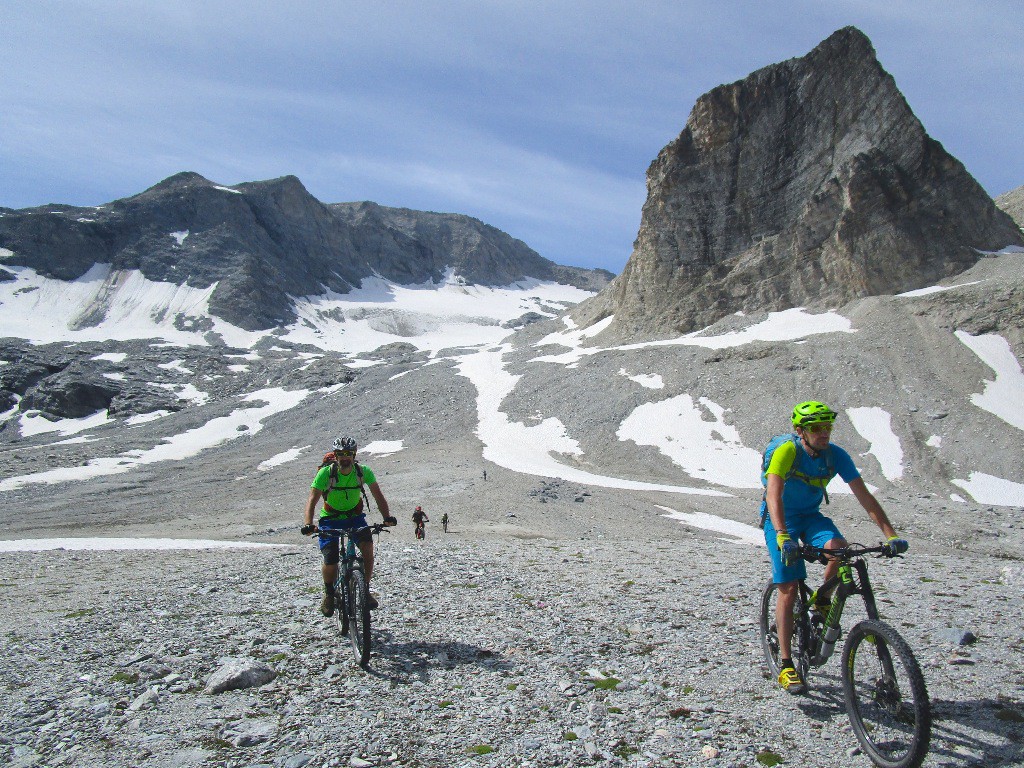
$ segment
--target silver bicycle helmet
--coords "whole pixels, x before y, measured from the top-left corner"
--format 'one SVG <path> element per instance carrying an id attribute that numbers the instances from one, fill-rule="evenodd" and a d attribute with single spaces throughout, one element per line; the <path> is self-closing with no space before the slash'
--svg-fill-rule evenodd
<path id="1" fill-rule="evenodd" d="M 355 453 L 357 449 L 357 443 L 353 438 L 347 437 L 340 437 L 335 439 L 333 445 L 333 450 L 336 452 L 341 452 L 343 451 Z"/>

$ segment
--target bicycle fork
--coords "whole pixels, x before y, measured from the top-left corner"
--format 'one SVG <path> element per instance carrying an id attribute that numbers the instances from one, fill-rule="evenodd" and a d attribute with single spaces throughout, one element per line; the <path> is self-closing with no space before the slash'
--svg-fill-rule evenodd
<path id="1" fill-rule="evenodd" d="M 346 553 L 339 566 L 338 576 L 335 583 L 336 598 L 338 610 L 344 611 L 348 616 L 351 612 L 352 596 L 349 589 L 349 576 L 355 563 L 360 560 L 354 541 L 349 537 L 346 542 Z"/>

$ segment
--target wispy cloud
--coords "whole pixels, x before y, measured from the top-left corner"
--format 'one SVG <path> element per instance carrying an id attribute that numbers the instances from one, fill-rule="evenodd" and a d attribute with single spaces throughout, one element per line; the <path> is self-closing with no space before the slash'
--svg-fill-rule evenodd
<path id="1" fill-rule="evenodd" d="M 1021 155 L 1024 104 L 1022 27 L 1016 2 L 993 2 L 971 7 L 950 4 L 791 0 L 773 4 L 667 0 L 646 3 L 459 0 L 441 5 L 406 2 L 366 4 L 299 2 L 275 4 L 187 0 L 164 5 L 100 1 L 19 3 L 5 9 L 0 88 L 0 168 L 5 184 L 0 205 L 18 207 L 56 201 L 91 205 L 134 193 L 179 170 L 195 170 L 225 184 L 295 173 L 325 202 L 370 198 L 385 204 L 469 213 L 506 230 L 554 260 L 620 268 L 628 256 L 639 224 L 646 166 L 683 127 L 692 103 L 702 92 L 781 59 L 801 55 L 838 27 L 853 23 L 866 32 L 924 124 L 994 194 L 1024 183 Z"/>

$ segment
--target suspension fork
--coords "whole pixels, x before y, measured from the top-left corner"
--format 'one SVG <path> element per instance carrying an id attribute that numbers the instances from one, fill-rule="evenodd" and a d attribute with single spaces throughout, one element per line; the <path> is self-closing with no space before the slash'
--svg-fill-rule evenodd
<path id="1" fill-rule="evenodd" d="M 879 621 L 880 616 L 868 575 L 866 562 L 859 560 L 852 564 L 857 571 L 860 587 L 853 590 L 853 593 L 861 593 L 867 615 L 870 620 Z M 877 644 L 877 654 L 882 669 L 889 681 L 895 683 L 896 679 L 895 667 L 889 648 L 883 641 Z"/>
<path id="2" fill-rule="evenodd" d="M 336 584 L 336 590 L 343 603 L 343 610 L 348 610 L 352 597 L 349 593 L 349 576 L 357 559 L 357 552 L 355 542 L 347 533 L 344 540 L 344 554 L 341 559 L 339 566 L 338 576 Z"/>
<path id="3" fill-rule="evenodd" d="M 852 591 L 851 594 L 861 594 L 865 607 L 866 612 L 869 619 L 877 621 L 880 617 L 878 609 L 868 575 L 867 564 L 862 560 L 858 560 L 852 564 L 857 572 L 858 581 L 860 586 Z"/>

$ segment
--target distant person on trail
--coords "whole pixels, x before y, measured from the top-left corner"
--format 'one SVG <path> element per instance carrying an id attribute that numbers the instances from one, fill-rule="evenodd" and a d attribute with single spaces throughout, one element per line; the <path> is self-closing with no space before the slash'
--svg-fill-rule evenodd
<path id="1" fill-rule="evenodd" d="M 425 523 L 430 521 L 421 506 L 417 506 L 412 516 L 415 527 L 415 533 L 417 539 L 425 539 Z"/>
<path id="2" fill-rule="evenodd" d="M 443 530 L 446 534 L 448 531 L 448 527 L 449 517 L 447 512 L 445 512 L 442 517 L 441 523 L 442 522 Z"/>
<path id="3" fill-rule="evenodd" d="M 368 526 L 363 505 L 363 485 L 369 488 L 386 525 L 397 525 L 397 519 L 389 514 L 389 506 L 370 467 L 355 462 L 357 445 L 354 439 L 347 437 L 335 439 L 333 446 L 333 460 L 320 468 L 313 480 L 304 515 L 303 535 L 310 535 L 315 529 L 313 520 L 317 502 L 323 497 L 324 503 L 318 521 L 318 528 L 332 530 L 351 530 Z M 319 545 L 323 558 L 322 572 L 325 592 L 320 609 L 325 616 L 334 615 L 334 583 L 337 577 L 340 558 L 339 538 L 320 535 Z M 374 562 L 373 537 L 365 531 L 357 543 L 363 558 L 366 582 L 369 588 Z M 378 602 L 371 593 L 368 603 L 371 609 L 378 608 Z"/>
<path id="4" fill-rule="evenodd" d="M 774 437 L 765 452 L 762 468 L 762 481 L 765 491 L 761 507 L 761 520 L 772 565 L 773 582 L 778 585 L 776 611 L 781 673 L 777 682 L 789 693 L 803 693 L 807 688 L 792 663 L 791 641 L 794 627 L 793 613 L 799 581 L 807 577 L 805 564 L 798 554 L 798 541 L 824 549 L 839 549 L 848 544 L 832 521 L 819 511 L 822 500 L 828 503 L 827 484 L 837 474 L 847 483 L 857 500 L 886 537 L 886 544 L 894 555 L 908 550 L 908 543 L 897 535 L 881 505 L 866 486 L 848 453 L 829 441 L 837 414 L 821 402 L 807 401 L 797 405 L 792 412 L 793 434 Z M 814 609 L 819 615 L 828 613 L 831 596 L 819 594 Z M 838 562 L 830 561 L 825 570 L 824 579 L 830 578 L 838 570 Z"/>

